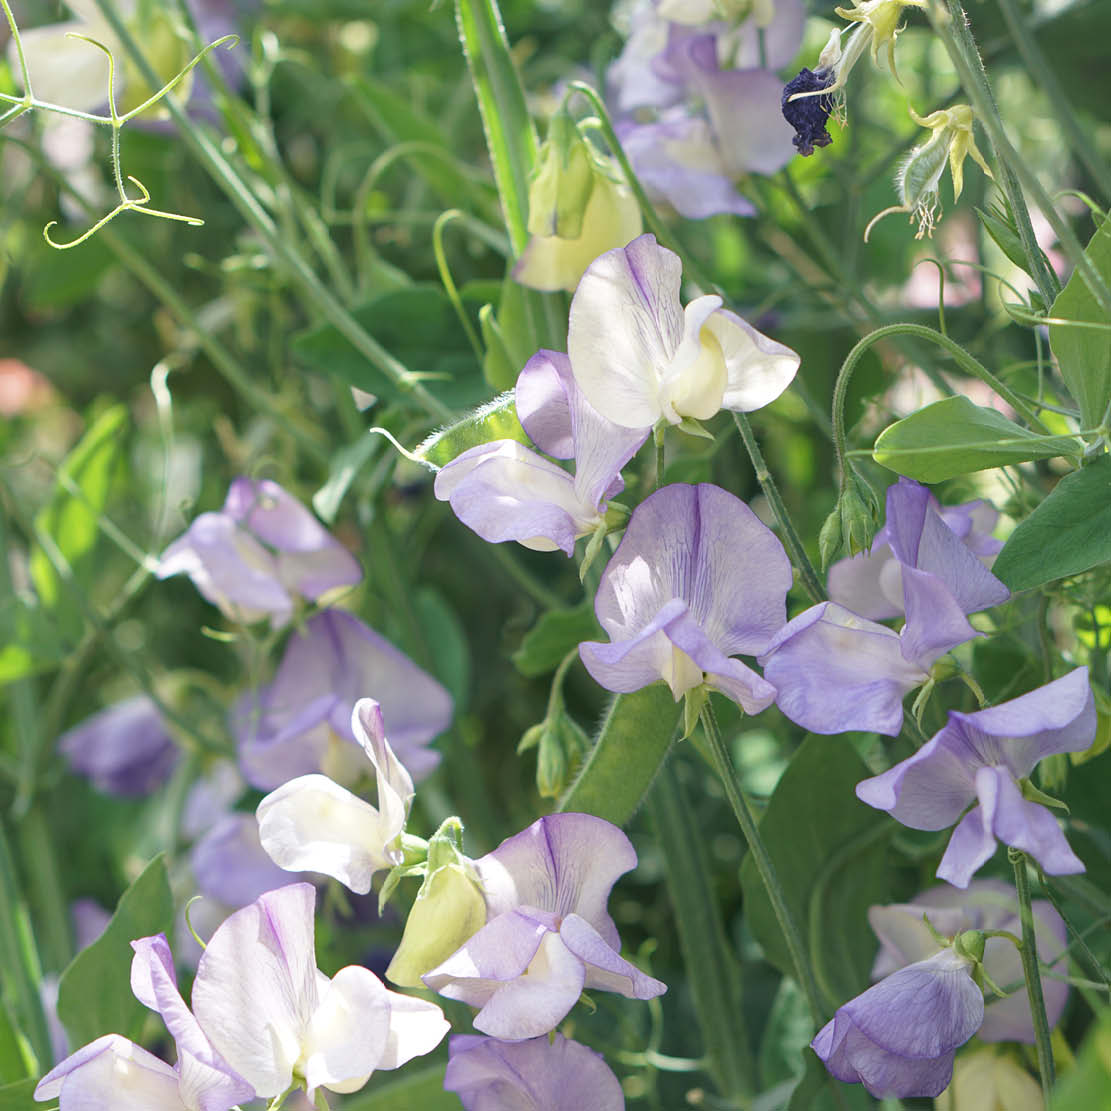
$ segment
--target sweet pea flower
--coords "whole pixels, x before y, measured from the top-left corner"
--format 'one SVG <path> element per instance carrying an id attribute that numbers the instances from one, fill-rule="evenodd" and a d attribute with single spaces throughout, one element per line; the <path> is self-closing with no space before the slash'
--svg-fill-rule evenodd
<path id="1" fill-rule="evenodd" d="M 605 905 L 616 878 L 636 866 L 636 854 L 627 837 L 616 826 L 588 814 L 562 813 L 542 818 L 473 863 L 484 887 L 488 922 L 448 959 L 423 976 L 424 984 L 443 995 L 480 1008 L 473 1025 L 483 1033 L 509 1042 L 534 1038 L 553 1030 L 575 1004 L 584 989 L 613 990 L 628 998 L 647 999 L 663 993 L 667 987 L 619 956 L 620 938 Z"/>
<path id="2" fill-rule="evenodd" d="M 365 771 L 365 763 L 351 723 L 355 702 L 369 694 L 380 702 L 385 727 L 399 758 L 417 781 L 429 774 L 439 761 L 439 754 L 426 745 L 450 724 L 453 707 L 451 696 L 439 683 L 368 626 L 346 611 L 331 609 L 317 614 L 291 635 L 273 681 L 255 693 L 245 695 L 231 711 L 231 729 L 238 742 L 241 768 L 249 783 L 268 791 L 295 777 L 319 771 L 348 784 Z"/>
<path id="3" fill-rule="evenodd" d="M 979 609 L 1007 598 L 994 576 L 987 579 L 964 558 L 937 525 L 944 525 L 977 560 L 988 568 L 1003 544 L 992 536 L 999 512 L 983 498 L 952 506 L 941 506 L 928 488 L 903 477 L 887 492 L 887 522 L 875 535 L 870 551 L 835 562 L 828 571 L 829 598 L 868 620 L 879 621 L 905 615 L 902 585 L 902 568 L 905 564 L 936 573 L 945 567 L 946 580 L 959 587 L 970 582 L 973 574 L 978 584 L 977 594 L 964 600 Z M 897 556 L 891 544 L 893 531 L 901 555 Z M 913 532 L 904 525 L 908 519 L 913 520 Z"/>
<path id="4" fill-rule="evenodd" d="M 625 1101 L 620 1083 L 600 1054 L 557 1033 L 551 1039 L 543 1037 L 517 1042 L 506 1042 L 480 1036 L 456 1035 L 449 1039 L 449 1061 L 444 1079 L 445 1090 L 458 1093 L 465 1111 L 509 1111 L 516 1108 L 531 1111 L 624 1111 Z"/>
<path id="5" fill-rule="evenodd" d="M 724 693 L 752 715 L 767 707 L 775 697 L 775 688 L 732 655 L 763 653 L 785 620 L 785 598 L 793 580 L 790 563 L 778 539 L 745 504 L 731 494 L 711 484 L 672 484 L 653 493 L 632 513 L 625 535 L 602 575 L 594 610 L 611 643 L 584 642 L 579 653 L 588 671 L 604 688 L 629 693 L 662 678 L 677 699 L 703 684 Z"/>
<path id="6" fill-rule="evenodd" d="M 355 704 L 350 727 L 374 769 L 377 780 L 378 808 L 372 806 L 323 775 L 315 774 L 293 779 L 265 797 L 256 809 L 261 845 L 278 866 L 289 871 L 311 870 L 334 877 L 358 894 L 368 893 L 374 873 L 402 862 L 400 842 L 414 791 L 412 780 L 393 752 L 385 736 L 380 705 L 372 699 L 361 699 Z"/>
<path id="7" fill-rule="evenodd" d="M 376 1069 L 392 1069 L 433 1049 L 450 1028 L 436 1005 L 387 990 L 368 968 L 347 965 L 329 980 L 316 966 L 314 952 L 314 888 L 307 884 L 294 884 L 268 893 L 229 917 L 212 936 L 200 961 L 192 992 L 195 1015 L 212 1044 L 253 1087 L 259 1096 L 269 1098 L 286 1091 L 294 1081 L 304 1085 L 311 1099 L 318 1086 L 345 1093 L 359 1090 Z"/>
<path id="8" fill-rule="evenodd" d="M 894 616 L 891 597 L 900 597 L 905 623 L 898 633 L 835 601 L 812 606 L 783 627 L 760 659 L 767 679 L 777 688 L 777 705 L 789 718 L 812 732 L 827 734 L 858 730 L 897 735 L 903 723 L 903 696 L 931 679 L 933 665 L 949 650 L 979 635 L 966 615 L 1008 600 L 1009 592 L 978 558 L 990 551 L 989 539 L 975 532 L 976 521 L 985 524 L 989 516 L 973 503 L 953 510 L 947 523 L 927 487 L 903 478 L 887 491 L 887 514 L 879 548 L 869 557 L 845 562 L 851 566 L 831 579 L 836 597 L 847 598 L 872 615 Z"/>
<path id="9" fill-rule="evenodd" d="M 73 771 L 86 777 L 102 793 L 121 796 L 140 796 L 150 793 L 167 779 L 177 764 L 178 750 L 153 700 L 145 695 L 137 695 L 99 711 L 62 735 L 58 742 L 58 749 L 66 758 Z"/>
<path id="10" fill-rule="evenodd" d="M 159 579 L 186 572 L 202 595 L 233 620 L 251 623 L 269 615 L 273 627 L 280 627 L 291 618 L 297 595 L 314 601 L 336 588 L 358 584 L 363 572 L 354 557 L 329 533 L 304 506 L 273 481 L 238 478 L 233 482 L 221 511 L 201 513 L 181 536 L 164 551 L 155 573 Z"/>
<path id="11" fill-rule="evenodd" d="M 37 1100 L 58 1099 L 61 1111 L 225 1111 L 256 1096 L 251 1084 L 231 1068 L 207 1038 L 178 991 L 172 956 L 163 934 L 131 942 L 134 952 L 131 974 L 131 989 L 140 1002 L 160 1014 L 176 1044 L 178 1059 L 174 1068 L 118 1034 L 108 1034 L 85 1046 L 60 1063 L 38 1083 L 33 1097 Z"/>
<path id="12" fill-rule="evenodd" d="M 1095 738 L 1097 719 L 1087 668 L 1083 667 L 1016 699 L 970 714 L 950 711 L 947 724 L 915 754 L 884 773 L 857 784 L 857 797 L 913 829 L 942 830 L 959 820 L 936 874 L 956 887 L 966 888 L 973 874 L 994 855 L 998 839 L 1031 855 L 1048 875 L 1076 874 L 1085 867 L 1071 850 L 1054 816 L 1046 807 L 1025 797 L 1020 781 L 1025 780 L 1039 761 L 1054 753 L 1085 751 Z M 973 801 L 978 804 L 960 817 Z"/>
<path id="13" fill-rule="evenodd" d="M 996 1111 L 1044 1111 L 1045 1103 L 1039 1084 L 1012 1055 L 989 1048 L 983 1048 L 961 1054 L 956 1058 L 951 1085 L 935 1100 L 935 1111 L 981 1111 L 986 1108 Z"/>
<path id="14" fill-rule="evenodd" d="M 845 1083 L 862 1083 L 874 1097 L 937 1096 L 950 1083 L 955 1050 L 971 1038 L 984 1020 L 983 994 L 972 978 L 975 960 L 958 945 L 936 951 L 932 956 L 900 969 L 838 1009 L 833 1019 L 822 1028 L 810 1044 L 832 1075 Z"/>
<path id="15" fill-rule="evenodd" d="M 1014 886 L 998 880 L 973 880 L 964 892 L 945 883 L 918 894 L 910 903 L 869 907 L 868 920 L 881 944 L 871 974 L 876 981 L 908 964 L 924 959 L 937 950 L 937 942 L 923 919 L 924 914 L 932 927 L 942 935 L 953 936 L 967 930 L 1020 932 L 1019 910 Z M 1021 986 L 1003 998 L 988 998 L 978 1037 L 983 1042 L 1017 1041 L 1032 1045 L 1036 1039 L 1026 990 Z M 1032 904 L 1038 960 L 1052 966 L 1066 950 L 1067 933 L 1064 921 L 1048 900 L 1034 900 Z M 984 972 L 1000 988 L 1023 982 L 1022 958 L 1014 944 L 1005 937 L 987 937 L 983 959 Z M 1070 991 L 1067 982 L 1042 976 L 1042 987 L 1049 1026 L 1054 1027 L 1061 1018 Z"/>
<path id="16" fill-rule="evenodd" d="M 624 487 L 619 472 L 648 437 L 649 428 L 629 430 L 601 416 L 587 401 L 574 378 L 567 355 L 541 349 L 523 367 L 516 386 L 517 411 L 523 427 L 536 444 L 553 457 L 575 460 L 575 475 L 514 440 L 498 440 L 468 449 L 437 472 L 434 488 L 437 499 L 449 501 L 457 517 L 488 542 L 514 540 L 531 549 L 545 551 L 560 549 L 571 557 L 578 537 L 592 534 L 603 524 L 608 501 Z"/>
<path id="17" fill-rule="evenodd" d="M 589 402 L 602 416 L 626 428 L 646 429 L 662 421 L 677 425 L 685 419 L 707 420 L 722 408 L 748 412 L 770 403 L 786 389 L 800 366 L 798 354 L 763 335 L 723 306 L 720 296 L 702 295 L 683 308 L 680 301 L 681 261 L 674 253 L 658 245 L 653 235 L 643 235 L 625 247 L 604 253 L 589 266 L 573 297 L 569 316 L 568 352 L 574 377 Z"/>

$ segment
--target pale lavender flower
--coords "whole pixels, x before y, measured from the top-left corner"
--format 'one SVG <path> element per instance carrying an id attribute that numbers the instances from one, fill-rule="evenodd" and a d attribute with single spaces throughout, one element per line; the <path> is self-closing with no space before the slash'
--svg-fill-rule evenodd
<path id="1" fill-rule="evenodd" d="M 459 519 L 488 542 L 515 540 L 532 550 L 562 550 L 571 557 L 577 537 L 592 534 L 603 522 L 608 501 L 624 488 L 619 472 L 645 441 L 650 428 L 627 429 L 603 417 L 590 405 L 575 381 L 567 355 L 542 349 L 530 359 L 519 375 L 516 390 L 517 413 L 527 433 L 538 447 L 557 459 L 575 459 L 575 475 L 519 443 L 505 439 L 472 447 L 443 467 L 435 478 L 435 495 L 440 500 L 448 500 Z"/>
<path id="2" fill-rule="evenodd" d="M 333 609 L 321 612 L 306 622 L 303 630 L 292 633 L 273 681 L 256 693 L 244 696 L 232 710 L 231 725 L 239 745 L 240 764 L 249 783 L 268 791 L 297 776 L 319 771 L 340 782 L 351 782 L 365 771 L 365 760 L 351 727 L 353 708 L 360 698 L 371 696 L 380 703 L 387 733 L 399 758 L 417 781 L 429 774 L 441 758 L 427 743 L 449 726 L 454 704 L 445 688 L 372 629 L 348 612 Z"/>
<path id="3" fill-rule="evenodd" d="M 777 704 L 790 719 L 816 733 L 829 734 L 858 729 L 896 735 L 902 727 L 904 695 L 930 680 L 932 664 L 953 648 L 979 635 L 965 615 L 1007 601 L 1009 590 L 985 568 L 979 557 L 990 549 L 990 541 L 974 526 L 987 524 L 988 516 L 973 503 L 954 508 L 947 521 L 927 487 L 903 478 L 887 491 L 887 518 L 881 540 L 892 553 L 885 559 L 880 549 L 830 580 L 834 598 L 848 599 L 874 617 L 905 613 L 906 620 L 899 634 L 836 601 L 814 605 L 784 626 L 760 660 L 767 678 L 777 689 Z M 895 610 L 891 598 L 899 598 L 899 610 Z"/>
<path id="4" fill-rule="evenodd" d="M 1081 873 L 1085 867 L 1072 851 L 1050 809 L 1025 798 L 1020 785 L 1040 760 L 1054 753 L 1084 751 L 1094 740 L 1097 720 L 1087 669 L 1082 667 L 1061 678 L 1016 699 L 970 714 L 951 711 L 947 725 L 914 755 L 883 774 L 860 782 L 855 792 L 865 803 L 891 813 L 900 823 L 916 829 L 940 830 L 958 822 L 936 874 L 957 887 L 967 887 L 973 874 L 994 855 L 998 839 L 1031 855 L 1051 875 Z M 978 804 L 961 817 L 971 802 Z"/>
<path id="5" fill-rule="evenodd" d="M 503 1040 L 519 1041 L 551 1032 L 571 1009 L 584 989 L 613 990 L 629 998 L 648 999 L 663 993 L 667 987 L 621 957 L 617 929 L 605 906 L 616 878 L 635 867 L 637 855 L 627 837 L 615 826 L 589 814 L 563 813 L 542 818 L 474 863 L 483 887 L 487 906 L 487 922 L 458 951 L 422 977 L 427 986 L 445 996 L 481 1008 L 473 1021 L 477 1030 Z"/>
<path id="6" fill-rule="evenodd" d="M 622 540 L 602 575 L 594 610 L 611 643 L 586 642 L 579 646 L 583 663 L 600 684 L 610 690 L 630 693 L 662 678 L 677 699 L 703 683 L 737 701 L 747 713 L 758 713 L 775 699 L 775 687 L 732 656 L 739 653 L 753 656 L 765 651 L 785 619 L 785 598 L 793 580 L 790 564 L 781 543 L 743 502 L 715 485 L 672 484 L 655 492 L 635 509 Z"/>
<path id="7" fill-rule="evenodd" d="M 465 1111 L 508 1111 L 519 1108 L 531 1111 L 624 1111 L 625 1101 L 620 1083 L 600 1054 L 557 1033 L 551 1039 L 543 1037 L 511 1043 L 474 1035 L 454 1035 L 449 1040 L 449 1061 L 444 1079 L 445 1090 L 458 1093 Z"/>
<path id="8" fill-rule="evenodd" d="M 101 710 L 59 737 L 58 747 L 73 771 L 86 777 L 98 790 L 111 795 L 136 796 L 148 794 L 163 783 L 173 771 L 178 758 L 178 749 L 166 728 L 154 701 L 145 695 L 137 695 Z"/>
<path id="9" fill-rule="evenodd" d="M 311 1096 L 319 1086 L 344 1093 L 359 1090 L 376 1069 L 392 1069 L 435 1048 L 449 1029 L 437 1005 L 389 991 L 366 967 L 346 966 L 329 980 L 316 966 L 314 951 L 314 888 L 307 884 L 294 884 L 268 893 L 228 918 L 212 936 L 199 963 L 193 990 L 193 1006 L 198 1022 L 216 1050 L 252 1085 L 259 1096 L 270 1098 L 288 1089 L 296 1074 Z"/>
<path id="10" fill-rule="evenodd" d="M 922 960 L 898 970 L 841 1007 L 810 1044 L 834 1077 L 848 1083 L 861 1083 L 875 1097 L 937 1096 L 950 1083 L 955 1049 L 970 1039 L 984 1020 L 983 994 L 972 978 L 973 961 L 953 948 L 945 948 Z"/>
<path id="11" fill-rule="evenodd" d="M 234 620 L 253 622 L 269 616 L 275 628 L 290 620 L 297 595 L 314 601 L 336 588 L 354 585 L 363 579 L 358 561 L 301 504 L 274 481 L 240 478 L 233 481 L 221 512 L 200 513 L 184 534 L 165 549 L 155 573 L 160 579 L 186 572 L 202 595 Z"/>
<path id="12" fill-rule="evenodd" d="M 937 942 L 922 918 L 925 914 L 934 930 L 947 937 L 969 930 L 1005 930 L 1018 935 L 1020 929 L 1017 898 L 1013 885 L 997 880 L 973 880 L 965 892 L 945 883 L 921 893 L 908 903 L 869 907 L 868 920 L 881 945 L 870 975 L 877 981 L 908 964 L 925 958 L 937 950 Z M 1005 937 L 988 937 L 983 958 L 985 973 L 998 986 L 1021 985 L 1004 998 L 988 997 L 978 1039 L 986 1042 L 1017 1041 L 1032 1044 L 1035 1038 L 1028 997 L 1024 987 L 1021 957 L 1015 945 Z M 1034 900 L 1032 904 L 1038 960 L 1052 966 L 1065 951 L 1068 937 L 1064 921 L 1048 900 Z M 1049 1026 L 1053 1028 L 1062 1017 L 1070 986 L 1062 980 L 1042 976 L 1042 987 Z"/>
<path id="13" fill-rule="evenodd" d="M 927 487 L 902 477 L 887 493 L 887 524 L 876 534 L 870 551 L 834 563 L 829 569 L 828 590 L 831 600 L 868 619 L 880 621 L 905 614 L 901 572 L 904 564 L 937 574 L 949 584 L 967 614 L 1005 601 L 1008 595 L 1001 583 L 968 560 L 939 525 L 943 525 L 976 560 L 988 567 L 1003 544 L 991 535 L 999 513 L 989 502 L 979 499 L 954 506 L 941 506 Z"/>
<path id="14" fill-rule="evenodd" d="M 323 775 L 309 775 L 290 780 L 262 800 L 257 809 L 257 826 L 262 848 L 278 867 L 292 871 L 308 869 L 334 877 L 358 894 L 368 893 L 374 872 L 402 863 L 400 843 L 414 792 L 412 780 L 386 740 L 379 704 L 371 699 L 361 699 L 354 707 L 350 728 L 373 767 L 377 781 L 377 809 Z"/>
<path id="15" fill-rule="evenodd" d="M 680 298 L 682 262 L 676 254 L 658 245 L 653 235 L 643 235 L 625 247 L 605 252 L 588 267 L 573 297 L 569 317 L 568 350 L 573 376 L 588 401 L 603 417 L 626 428 L 644 429 L 662 422 L 679 425 L 684 419 L 704 420 L 723 409 L 748 412 L 769 404 L 788 387 L 800 363 L 798 354 L 755 330 L 737 315 L 723 308 L 718 295 L 700 296 L 683 308 Z"/>

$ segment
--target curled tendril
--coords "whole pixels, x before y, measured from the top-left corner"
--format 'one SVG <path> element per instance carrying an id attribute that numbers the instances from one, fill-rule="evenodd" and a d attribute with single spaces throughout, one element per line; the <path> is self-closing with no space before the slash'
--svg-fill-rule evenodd
<path id="1" fill-rule="evenodd" d="M 192 226 L 202 226 L 205 222 L 199 218 L 153 209 L 146 207 L 150 199 L 150 193 L 141 182 L 129 174 L 126 179 L 142 192 L 142 197 L 136 200 L 126 198 L 112 210 L 76 239 L 67 243 L 60 243 L 51 238 L 50 231 L 59 221 L 51 221 L 43 229 L 43 237 L 50 246 L 59 250 L 65 250 L 79 245 L 87 240 L 104 226 L 125 211 L 135 211 L 147 215 L 188 224 Z"/>

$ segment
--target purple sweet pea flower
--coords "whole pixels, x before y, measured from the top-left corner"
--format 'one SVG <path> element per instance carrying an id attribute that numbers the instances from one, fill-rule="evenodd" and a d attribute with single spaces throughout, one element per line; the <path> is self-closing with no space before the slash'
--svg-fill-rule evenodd
<path id="1" fill-rule="evenodd" d="M 178 749 L 168 732 L 153 700 L 145 695 L 138 695 L 101 710 L 58 738 L 58 747 L 73 771 L 88 778 L 99 791 L 118 796 L 138 796 L 150 793 L 169 777 L 177 763 Z"/>
<path id="2" fill-rule="evenodd" d="M 902 697 L 929 680 L 932 665 L 949 650 L 979 635 L 965 615 L 1007 601 L 1009 590 L 986 569 L 977 555 L 991 547 L 984 536 L 972 536 L 968 544 L 959 533 L 972 534 L 974 521 L 986 524 L 987 516 L 970 503 L 951 513 L 956 529 L 943 517 L 927 487 L 903 478 L 887 491 L 887 517 L 882 540 L 890 548 L 890 558 L 882 559 L 879 550 L 859 563 L 847 577 L 843 571 L 830 583 L 841 598 L 847 594 L 871 615 L 895 616 L 890 598 L 897 593 L 906 621 L 899 634 L 834 601 L 809 608 L 786 625 L 760 660 L 768 680 L 777 688 L 777 705 L 792 720 L 815 733 L 829 734 L 857 729 L 897 735 L 903 723 Z"/>
<path id="3" fill-rule="evenodd" d="M 661 994 L 667 987 L 620 957 L 618 932 L 605 907 L 616 878 L 635 867 L 637 854 L 619 828 L 589 814 L 563 813 L 542 818 L 475 862 L 487 903 L 487 923 L 448 959 L 422 977 L 427 986 L 445 996 L 480 1008 L 473 1025 L 482 1032 L 509 1042 L 533 1038 L 553 1030 L 572 1008 L 584 989 L 614 990 L 628 998 L 647 999 Z"/>
<path id="4" fill-rule="evenodd" d="M 749 412 L 769 404 L 788 387 L 801 362 L 795 352 L 758 332 L 737 315 L 723 308 L 720 296 L 702 295 L 683 308 L 680 298 L 682 260 L 646 234 L 628 245 L 602 254 L 587 269 L 573 297 L 569 314 L 568 349 L 572 372 L 587 401 L 605 418 L 626 428 L 644 429 L 662 422 L 679 425 L 684 419 L 707 420 L 721 409 Z"/>
<path id="5" fill-rule="evenodd" d="M 392 1069 L 435 1048 L 449 1029 L 437 1005 L 389 991 L 366 967 L 346 966 L 329 980 L 316 966 L 314 944 L 315 889 L 309 884 L 294 884 L 268 893 L 228 918 L 212 936 L 199 963 L 193 990 L 193 1005 L 197 1020 L 214 1047 L 264 1097 L 273 1097 L 289 1088 L 295 1073 L 311 1096 L 319 1086 L 344 1093 L 359 1090 L 375 1069 Z"/>
<path id="6" fill-rule="evenodd" d="M 923 920 L 925 914 L 936 931 L 950 937 L 967 930 L 1006 930 L 1016 934 L 1020 932 L 1017 898 L 1013 886 L 998 880 L 973 880 L 965 892 L 946 884 L 926 890 L 906 904 L 870 907 L 868 914 L 869 923 L 882 944 L 871 973 L 876 981 L 908 964 L 924 959 L 936 950 L 938 944 Z M 1026 990 L 1020 986 L 1005 998 L 990 997 L 986 1002 L 984 1022 L 977 1035 L 984 1042 L 1017 1041 L 1032 1044 L 1036 1039 Z M 1063 919 L 1046 899 L 1032 902 L 1038 958 L 1050 966 L 1066 951 L 1067 931 Z M 988 937 L 983 958 L 985 972 L 998 987 L 1022 983 L 1023 977 L 1021 958 L 1014 944 L 1004 937 Z M 1061 1019 L 1070 989 L 1065 981 L 1041 977 L 1048 1021 L 1051 1028 Z"/>
<path id="7" fill-rule="evenodd" d="M 465 1111 L 509 1111 L 512 1107 L 533 1111 L 624 1111 L 625 1101 L 620 1083 L 600 1054 L 557 1033 L 551 1039 L 544 1037 L 511 1043 L 474 1035 L 454 1035 L 449 1040 L 449 1061 L 444 1079 L 445 1090 L 458 1093 Z"/>
<path id="8" fill-rule="evenodd" d="M 874 1097 L 936 1096 L 950 1083 L 955 1050 L 974 1035 L 984 1019 L 984 1003 L 981 991 L 972 978 L 973 962 L 952 948 L 944 948 L 928 958 L 902 968 L 841 1007 L 810 1044 L 834 1077 L 848 1083 L 862 1083 Z"/>
<path id="9" fill-rule="evenodd" d="M 785 619 L 785 598 L 793 580 L 790 563 L 778 539 L 743 502 L 717 486 L 673 484 L 656 491 L 634 511 L 621 542 L 602 575 L 594 610 L 612 643 L 586 642 L 579 646 L 584 666 L 604 688 L 628 693 L 663 678 L 677 700 L 702 682 L 728 696 L 754 715 L 775 699 L 775 687 L 732 656 L 736 653 L 755 655 L 765 650 Z"/>
<path id="10" fill-rule="evenodd" d="M 577 537 L 592 534 L 603 522 L 608 501 L 624 487 L 619 472 L 648 437 L 649 428 L 627 429 L 604 418 L 589 404 L 575 381 L 567 355 L 542 349 L 528 361 L 517 380 L 516 403 L 520 422 L 538 447 L 556 458 L 576 460 L 574 475 L 515 441 L 500 440 L 471 448 L 443 467 L 436 476 L 434 490 L 438 500 L 448 500 L 459 519 L 488 542 L 515 540 L 532 550 L 562 550 L 571 557 Z"/>
<path id="11" fill-rule="evenodd" d="M 997 839 L 1030 854 L 1049 875 L 1084 872 L 1084 865 L 1071 850 L 1054 816 L 1046 807 L 1025 799 L 1019 784 L 1042 758 L 1055 753 L 1084 751 L 1094 740 L 1097 720 L 1087 669 L 1082 667 L 1061 678 L 1016 699 L 969 715 L 951 710 L 947 725 L 914 755 L 883 774 L 859 783 L 855 792 L 862 801 L 891 813 L 900 823 L 916 829 L 941 830 L 958 821 L 936 875 L 959 888 L 967 887 L 973 874 L 995 853 Z M 979 803 L 961 818 L 962 813 L 973 801 Z"/>
<path id="12" fill-rule="evenodd" d="M 955 552 L 952 543 L 937 528 L 936 517 L 986 567 L 1003 545 L 991 535 L 998 518 L 998 511 L 982 498 L 955 506 L 942 507 L 928 489 L 903 477 L 887 493 L 887 520 L 900 523 L 909 517 L 921 532 L 915 544 L 913 534 L 908 545 L 905 528 L 899 550 L 916 558 L 912 565 L 928 571 L 947 564 L 953 568 L 953 579 L 959 583 L 969 572 L 971 565 Z M 864 618 L 879 621 L 904 615 L 900 558 L 895 555 L 890 542 L 891 525 L 887 524 L 875 536 L 871 550 L 836 562 L 829 568 L 828 591 L 831 599 Z M 974 571 L 979 586 L 977 594 L 970 597 L 979 609 L 1007 599 L 996 585 Z"/>
<path id="13" fill-rule="evenodd" d="M 159 579 L 186 572 L 202 595 L 235 621 L 253 622 L 268 616 L 276 628 L 290 620 L 296 594 L 314 601 L 335 588 L 354 585 L 363 579 L 359 563 L 302 505 L 275 482 L 240 477 L 232 483 L 222 511 L 199 514 L 185 533 L 162 554 L 156 573 Z"/>
<path id="14" fill-rule="evenodd" d="M 400 760 L 417 781 L 429 774 L 439 761 L 439 754 L 426 745 L 450 725 L 453 707 L 451 696 L 441 685 L 372 629 L 348 612 L 333 609 L 318 613 L 289 638 L 274 680 L 255 694 L 248 694 L 232 709 L 231 722 L 244 775 L 252 785 L 268 791 L 297 776 L 321 771 L 338 781 L 350 782 L 365 770 L 365 759 L 351 728 L 352 713 L 357 700 L 370 695 L 381 704 L 385 727 Z"/>

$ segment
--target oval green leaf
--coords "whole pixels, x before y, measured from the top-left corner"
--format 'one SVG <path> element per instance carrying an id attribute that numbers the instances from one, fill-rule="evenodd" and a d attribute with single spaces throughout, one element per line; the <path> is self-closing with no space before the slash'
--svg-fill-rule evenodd
<path id="1" fill-rule="evenodd" d="M 1071 437 L 1037 435 L 1011 421 L 995 410 L 978 406 L 961 395 L 933 403 L 888 427 L 877 438 L 873 451 L 875 461 L 899 474 L 927 483 L 933 483 L 976 471 L 1034 460 L 1079 454 L 1079 443 Z"/>

